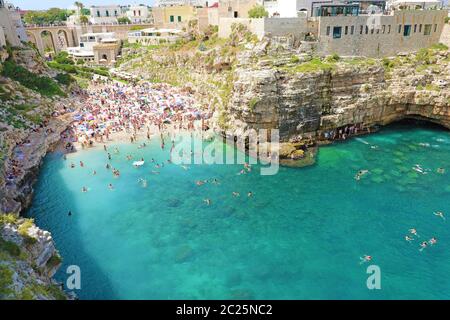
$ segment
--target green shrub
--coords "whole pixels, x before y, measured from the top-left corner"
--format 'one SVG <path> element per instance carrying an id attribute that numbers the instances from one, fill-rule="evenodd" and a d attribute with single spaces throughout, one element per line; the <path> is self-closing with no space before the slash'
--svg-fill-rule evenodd
<path id="1" fill-rule="evenodd" d="M 248 17 L 251 18 L 259 18 L 268 17 L 268 12 L 266 11 L 264 6 L 260 5 L 254 5 L 248 12 Z"/>
<path id="2" fill-rule="evenodd" d="M 15 257 L 19 257 L 21 253 L 20 247 L 16 244 L 14 242 L 6 241 L 1 238 L 0 239 L 0 252 L 3 251 L 9 254 L 10 256 Z"/>
<path id="3" fill-rule="evenodd" d="M 59 73 L 55 78 L 59 83 L 67 86 L 71 84 L 74 80 L 69 74 L 63 73 Z"/>
<path id="4" fill-rule="evenodd" d="M 255 97 L 253 97 L 249 102 L 249 106 L 250 110 L 252 110 L 253 112 L 254 108 L 259 101 L 259 99 Z"/>
<path id="5" fill-rule="evenodd" d="M 430 47 L 430 49 L 435 50 L 441 51 L 445 51 L 448 50 L 448 46 L 442 43 L 437 43 L 439 44 L 435 44 Z"/>
<path id="6" fill-rule="evenodd" d="M 50 269 L 59 265 L 62 261 L 62 259 L 59 254 L 55 253 L 47 262 L 47 265 Z"/>
<path id="7" fill-rule="evenodd" d="M 57 62 L 57 63 L 64 64 L 74 64 L 74 61 L 70 58 L 68 53 L 64 51 L 61 51 L 55 56 L 53 60 Z"/>
<path id="8" fill-rule="evenodd" d="M 18 233 L 23 237 L 26 244 L 32 244 L 36 242 L 37 240 L 29 235 L 28 232 L 29 228 L 33 225 L 33 220 L 31 219 L 25 219 L 25 221 L 20 225 L 18 229 Z"/>
<path id="9" fill-rule="evenodd" d="M 26 87 L 32 90 L 36 91 L 45 96 L 51 97 L 56 95 L 63 96 L 64 94 L 55 81 L 50 78 L 46 76 L 39 76 L 29 71 L 23 67 L 18 65 L 10 59 L 5 61 L 3 65 L 2 75 L 10 78 L 17 81 Z"/>
<path id="10" fill-rule="evenodd" d="M 6 296 L 13 293 L 13 291 L 10 287 L 12 283 L 13 272 L 6 266 L 2 265 L 0 265 L 0 300 L 5 296 Z"/>
<path id="11" fill-rule="evenodd" d="M 7 223 L 14 224 L 17 222 L 17 217 L 13 214 L 0 214 L 0 226 Z"/>

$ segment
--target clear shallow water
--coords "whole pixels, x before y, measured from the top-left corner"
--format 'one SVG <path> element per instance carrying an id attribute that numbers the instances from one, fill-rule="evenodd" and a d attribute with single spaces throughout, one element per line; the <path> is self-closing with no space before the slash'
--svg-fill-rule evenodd
<path id="1" fill-rule="evenodd" d="M 417 299 L 450 299 L 450 133 L 434 127 L 397 124 L 372 135 L 321 148 L 316 166 L 301 169 L 281 168 L 276 176 L 261 176 L 256 168 L 248 175 L 236 175 L 242 165 L 193 165 L 186 171 L 176 165 L 166 165 L 159 175 L 152 175 L 150 163 L 136 170 L 124 157 L 128 153 L 147 159 L 154 158 L 159 162 L 168 159 L 169 150 L 162 152 L 155 138 L 149 147 L 137 151 L 137 145 L 120 145 L 121 155 L 113 155 L 112 166 L 121 170 L 121 177 L 115 180 L 105 166 L 106 154 L 102 149 L 77 152 L 64 161 L 60 154 L 54 153 L 47 156 L 37 185 L 33 204 L 27 215 L 35 218 L 38 226 L 51 231 L 65 263 L 55 277 L 65 282 L 67 266 L 75 264 L 81 267 L 82 289 L 76 292 L 81 299 Z M 381 290 L 368 290 L 366 286 L 366 265 L 359 265 L 359 257 L 365 254 L 373 255 L 373 263 L 380 266 L 382 274 Z M 428 240 L 433 236 L 438 238 L 438 244 L 419 253 L 419 240 Z M 403 238 L 413 226 L 422 238 L 409 243 Z M 195 180 L 217 178 L 221 184 L 196 186 Z M 425 176 L 411 169 L 416 163 L 432 170 Z M 372 171 L 357 182 L 353 177 L 360 168 Z M 438 210 L 448 213 L 448 222 L 432 214 Z M 148 179 L 148 188 L 142 188 L 136 180 L 141 177 Z M 438 167 L 446 168 L 446 174 L 435 173 Z M 91 190 L 87 194 L 80 191 L 82 186 L 88 186 Z M 212 206 L 205 206 L 204 198 L 212 199 Z M 115 191 L 107 190 L 108 183 L 114 183 Z M 240 191 L 241 197 L 233 198 L 232 191 Z M 248 190 L 254 193 L 253 198 L 246 198 Z M 68 168 L 71 162 L 78 164 L 75 169 Z M 84 169 L 78 165 L 80 159 L 86 164 Z M 429 148 L 418 143 L 429 143 Z M 97 176 L 90 175 L 95 168 Z"/>

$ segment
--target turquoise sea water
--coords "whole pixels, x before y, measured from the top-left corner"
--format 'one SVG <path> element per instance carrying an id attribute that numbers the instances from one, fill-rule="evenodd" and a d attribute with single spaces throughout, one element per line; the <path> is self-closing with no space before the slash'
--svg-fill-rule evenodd
<path id="1" fill-rule="evenodd" d="M 397 124 L 383 129 L 379 133 L 321 148 L 316 166 L 301 169 L 283 168 L 275 176 L 261 176 L 255 166 L 250 174 L 237 175 L 242 165 L 191 165 L 189 171 L 175 165 L 166 165 L 157 176 L 150 171 L 156 170 L 148 163 L 136 170 L 124 157 L 127 153 L 161 162 L 168 158 L 169 150 L 162 151 L 156 138 L 149 147 L 138 150 L 137 145 L 119 144 L 120 155 L 112 154 L 112 166 L 121 170 L 121 177 L 114 180 L 110 171 L 105 169 L 106 153 L 101 149 L 77 152 L 64 161 L 59 153 L 48 154 L 36 187 L 33 204 L 27 215 L 34 218 L 39 226 L 50 231 L 65 262 L 55 278 L 65 282 L 67 265 L 80 265 L 82 289 L 76 292 L 81 299 L 417 299 L 450 299 L 450 133 L 437 127 Z M 373 256 L 373 263 L 381 268 L 381 290 L 368 290 L 366 284 L 368 264 L 359 265 L 360 257 L 365 254 Z M 438 243 L 419 252 L 419 242 L 437 236 Z M 414 226 L 421 237 L 409 243 L 403 239 Z M 197 186 L 195 180 L 217 178 L 221 185 L 208 184 Z M 363 168 L 371 171 L 358 182 L 354 179 L 355 173 Z M 432 214 L 438 210 L 448 213 L 448 222 Z M 417 164 L 430 171 L 425 175 L 411 169 Z M 140 177 L 148 179 L 148 187 L 144 188 L 137 182 Z M 446 169 L 445 175 L 435 172 L 440 166 Z M 202 201 L 209 197 L 213 202 L 209 207 Z M 90 188 L 89 192 L 81 193 L 82 185 Z M 115 191 L 108 190 L 109 182 L 114 184 Z M 246 196 L 249 190 L 255 194 L 251 199 Z M 242 195 L 237 198 L 232 196 L 234 190 Z M 83 169 L 78 164 L 81 159 L 86 164 Z M 76 168 L 70 169 L 70 162 L 76 163 Z M 90 174 L 95 168 L 97 176 Z"/>

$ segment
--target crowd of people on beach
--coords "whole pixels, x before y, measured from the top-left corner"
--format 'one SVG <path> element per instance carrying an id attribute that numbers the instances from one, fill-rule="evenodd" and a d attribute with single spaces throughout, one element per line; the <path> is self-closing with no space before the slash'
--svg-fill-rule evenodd
<path id="1" fill-rule="evenodd" d="M 84 105 L 74 117 L 74 121 L 71 132 L 72 142 L 78 141 L 82 148 L 92 146 L 96 143 L 104 143 L 110 140 L 110 135 L 119 133 L 126 134 L 131 142 L 135 141 L 139 132 L 145 131 L 147 138 L 151 135 L 150 130 L 154 127 L 163 132 L 166 127 L 171 126 L 172 128 L 193 130 L 195 121 L 200 121 L 203 129 L 208 130 L 208 120 L 212 115 L 207 106 L 203 106 L 196 102 L 189 90 L 178 89 L 165 84 L 153 84 L 146 82 L 138 84 L 127 84 L 119 82 L 105 81 L 101 80 L 95 83 L 89 91 L 88 95 L 84 101 Z"/>

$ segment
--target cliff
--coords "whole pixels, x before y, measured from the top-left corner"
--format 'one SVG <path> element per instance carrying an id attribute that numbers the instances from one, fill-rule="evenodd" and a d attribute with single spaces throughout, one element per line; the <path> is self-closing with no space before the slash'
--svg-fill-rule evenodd
<path id="1" fill-rule="evenodd" d="M 297 143 L 302 140 L 311 143 L 331 140 L 330 135 L 343 128 L 358 125 L 361 132 L 377 125 L 383 125 L 406 118 L 420 118 L 450 128 L 450 58 L 448 48 L 440 44 L 428 49 L 423 49 L 414 54 L 383 59 L 347 58 L 332 56 L 322 59 L 306 54 L 296 54 L 284 51 L 280 54 L 270 56 L 270 40 L 266 40 L 264 50 L 247 51 L 238 56 L 239 64 L 235 72 L 236 78 L 234 83 L 233 94 L 227 109 L 230 120 L 230 128 L 239 134 L 247 129 L 279 129 L 281 140 L 286 143 Z M 290 159 L 295 149 L 283 148 L 292 152 L 282 152 L 281 156 Z"/>
<path id="2" fill-rule="evenodd" d="M 78 88 L 67 75 L 49 69 L 39 55 L 31 48 L 26 47 L 14 48 L 8 47 L 7 50 L 1 50 L 2 62 L 0 66 L 0 163 L 1 170 L 0 179 L 0 299 L 66 299 L 66 295 L 51 278 L 61 263 L 61 259 L 54 245 L 53 240 L 49 232 L 41 230 L 33 224 L 32 220 L 22 219 L 17 216 L 32 202 L 33 185 L 37 178 L 41 162 L 48 150 L 59 141 L 61 132 L 66 129 L 71 120 L 69 110 L 76 107 L 68 93 Z"/>
<path id="3" fill-rule="evenodd" d="M 55 248 L 53 241 L 49 232 L 41 230 L 34 225 L 32 220 L 24 219 L 20 219 L 12 215 L 0 215 L 0 299 L 37 299 L 41 300 L 58 299 L 66 299 L 67 297 L 56 283 L 52 279 L 52 277 L 61 264 L 61 258 Z"/>

